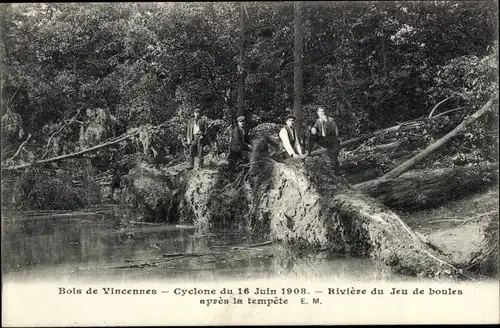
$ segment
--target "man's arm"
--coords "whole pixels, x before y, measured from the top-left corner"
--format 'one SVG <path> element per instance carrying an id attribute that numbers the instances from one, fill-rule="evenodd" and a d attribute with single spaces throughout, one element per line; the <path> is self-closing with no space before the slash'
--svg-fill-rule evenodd
<path id="1" fill-rule="evenodd" d="M 240 134 L 238 130 L 240 128 L 236 127 L 234 129 L 233 127 L 232 135 L 233 145 L 235 146 L 235 150 L 242 150 L 242 141 L 240 137 Z"/>
<path id="2" fill-rule="evenodd" d="M 190 143 L 191 143 L 192 139 L 192 135 L 191 131 L 192 129 L 191 125 L 191 121 L 188 121 L 187 130 L 187 142 Z"/>
<path id="3" fill-rule="evenodd" d="M 301 147 L 300 141 L 296 141 L 297 143 L 297 150 L 299 155 L 303 155 L 304 154 Z"/>
<path id="4" fill-rule="evenodd" d="M 202 136 L 205 136 L 207 133 L 207 123 L 205 119 L 203 117 L 200 121 L 200 132 Z"/>
<path id="5" fill-rule="evenodd" d="M 312 128 L 311 129 L 311 133 L 314 135 L 318 134 L 318 130 L 319 132 L 321 128 L 320 125 L 319 119 L 317 119 L 314 124 Z"/>
<path id="6" fill-rule="evenodd" d="M 287 131 L 284 128 L 280 130 L 279 135 L 280 138 L 285 149 L 290 156 L 292 156 L 296 153 L 295 152 L 292 146 L 291 146 Z"/>
<path id="7" fill-rule="evenodd" d="M 303 153 L 301 143 L 301 138 L 297 132 L 297 130 L 295 130 L 296 137 L 296 141 L 295 141 L 298 154 L 300 155 L 304 155 L 304 151 Z"/>
<path id="8" fill-rule="evenodd" d="M 332 120 L 332 122 L 334 134 L 336 137 L 337 139 L 338 137 L 338 128 L 336 122 Z"/>
<path id="9" fill-rule="evenodd" d="M 244 130 L 243 141 L 243 142 L 245 146 L 246 150 L 251 150 L 253 148 L 252 143 L 250 139 L 249 132 L 248 130 Z"/>

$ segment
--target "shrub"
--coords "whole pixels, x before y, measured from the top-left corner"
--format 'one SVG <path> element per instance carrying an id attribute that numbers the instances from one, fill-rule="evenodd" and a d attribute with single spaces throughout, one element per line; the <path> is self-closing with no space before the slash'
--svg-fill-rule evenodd
<path id="1" fill-rule="evenodd" d="M 26 209 L 47 210 L 72 210 L 99 203 L 101 199 L 99 185 L 91 180 L 86 172 L 82 170 L 73 172 L 59 169 L 55 170 L 36 167 L 31 167 L 18 176 L 12 176 L 7 180 L 2 182 L 2 204 L 8 208 L 26 210 Z"/>

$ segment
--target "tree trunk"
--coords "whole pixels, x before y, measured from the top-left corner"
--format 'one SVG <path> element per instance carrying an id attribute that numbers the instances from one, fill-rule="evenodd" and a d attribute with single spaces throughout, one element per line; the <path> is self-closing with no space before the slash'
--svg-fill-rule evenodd
<path id="1" fill-rule="evenodd" d="M 454 129 L 443 137 L 437 141 L 430 145 L 425 149 L 412 158 L 402 164 L 384 175 L 381 179 L 387 179 L 394 178 L 399 176 L 416 165 L 422 161 L 438 149 L 442 147 L 454 137 L 460 133 L 465 130 L 466 127 L 490 111 L 494 100 L 498 98 L 498 95 L 497 97 L 488 101 L 482 108 L 466 119 Z"/>
<path id="2" fill-rule="evenodd" d="M 451 276 L 460 275 L 457 269 L 441 259 L 394 213 L 378 201 L 351 187 L 341 178 L 333 176 L 331 169 L 325 166 L 323 160 L 312 158 L 305 162 L 294 159 L 288 159 L 283 163 L 272 160 L 266 157 L 261 157 L 252 163 L 252 168 L 249 172 L 241 171 L 241 177 L 228 181 L 226 171 L 223 166 L 215 170 L 204 170 L 197 172 L 180 172 L 177 185 L 172 192 L 185 197 L 180 203 L 186 204 L 185 210 L 191 208 L 190 212 L 200 233 L 206 233 L 215 227 L 233 225 L 250 233 L 258 233 L 262 236 L 268 236 L 272 241 L 322 248 L 341 253 L 348 253 L 355 256 L 370 256 L 391 267 L 394 271 L 411 275 L 433 276 L 438 275 Z"/>
<path id="3" fill-rule="evenodd" d="M 238 88 L 238 116 L 245 116 L 245 108 L 244 104 L 245 96 L 245 83 L 247 71 L 247 62 L 245 44 L 245 36 L 246 24 L 244 3 L 240 1 L 240 18 L 239 39 L 240 61 L 238 68 L 239 77 Z"/>
<path id="4" fill-rule="evenodd" d="M 478 165 L 439 169 L 408 172 L 396 178 L 381 180 L 374 180 L 365 182 L 355 185 L 355 188 L 377 199 L 385 205 L 393 209 L 403 210 L 407 211 L 427 208 L 439 205 L 449 200 L 455 199 L 479 191 L 492 185 L 496 182 L 498 175 L 498 164 L 483 164 Z"/>
<path id="5" fill-rule="evenodd" d="M 381 168 L 385 166 L 390 166 L 392 169 L 398 166 L 393 166 L 394 163 L 401 164 L 404 159 L 406 159 L 415 154 L 415 152 L 407 151 L 397 151 L 389 154 L 385 153 L 361 153 L 354 156 L 345 158 L 340 164 L 340 169 L 346 173 L 352 174 L 363 170 L 375 168 Z"/>
<path id="6" fill-rule="evenodd" d="M 297 123 L 296 125 L 299 133 L 301 132 L 302 116 L 303 83 L 303 26 L 302 22 L 303 2 L 297 0 L 294 4 L 294 97 L 293 110 L 296 117 Z"/>
<path id="7" fill-rule="evenodd" d="M 405 132 L 406 130 L 419 129 L 423 128 L 428 129 L 427 127 L 430 122 L 438 119 L 442 119 L 444 115 L 465 108 L 461 107 L 435 115 L 430 118 L 420 118 L 400 123 L 397 125 L 379 130 L 374 132 L 368 133 L 363 134 L 357 137 L 346 140 L 340 143 L 340 148 L 347 148 L 359 144 L 371 138 L 382 136 L 386 134 L 390 135 L 395 132 Z"/>
<path id="8" fill-rule="evenodd" d="M 271 162 L 258 170 L 262 174 L 271 171 L 271 177 L 264 176 L 261 184 L 253 190 L 263 190 L 264 194 L 251 205 L 258 222 L 269 220 L 271 238 L 278 241 L 322 247 L 340 252 L 346 252 L 357 256 L 370 255 L 391 267 L 394 271 L 414 275 L 457 275 L 456 269 L 442 260 L 393 212 L 376 200 L 349 186 L 343 180 L 333 176 L 332 172 L 321 160 L 313 159 L 304 163 L 290 159 L 285 163 Z"/>
<path id="9" fill-rule="evenodd" d="M 58 161 L 68 159 L 79 157 L 85 154 L 117 144 L 122 141 L 126 140 L 134 136 L 137 132 L 133 134 L 124 135 L 107 142 L 97 145 L 93 147 L 72 153 L 51 158 L 42 160 L 39 160 L 32 163 L 27 163 L 14 166 L 8 166 L 2 167 L 2 170 L 15 170 L 22 169 L 28 167 L 32 165 L 49 163 Z"/>

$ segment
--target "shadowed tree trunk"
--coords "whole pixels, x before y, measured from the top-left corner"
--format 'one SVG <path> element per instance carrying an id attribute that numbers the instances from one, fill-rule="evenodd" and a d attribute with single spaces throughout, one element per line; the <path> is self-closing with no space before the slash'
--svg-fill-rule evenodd
<path id="1" fill-rule="evenodd" d="M 478 165 L 408 172 L 396 178 L 381 180 L 380 179 L 365 182 L 355 185 L 355 188 L 370 196 L 375 198 L 385 205 L 394 209 L 407 210 L 414 210 L 423 209 L 439 205 L 453 199 L 456 199 L 484 189 L 496 183 L 498 176 L 498 164 L 483 163 Z"/>
<path id="2" fill-rule="evenodd" d="M 245 10 L 244 3 L 240 1 L 240 21 L 239 38 L 240 58 L 240 62 L 238 68 L 239 77 L 238 88 L 238 112 L 236 116 L 245 115 L 244 103 L 245 93 L 245 81 L 247 72 L 246 71 L 246 66 L 247 62 L 245 44 L 245 31 L 246 27 Z"/>
<path id="3" fill-rule="evenodd" d="M 297 120 L 297 124 L 298 132 L 301 133 L 302 115 L 303 82 L 303 29 L 302 22 L 303 2 L 299 1 L 294 3 L 294 97 L 293 110 Z"/>

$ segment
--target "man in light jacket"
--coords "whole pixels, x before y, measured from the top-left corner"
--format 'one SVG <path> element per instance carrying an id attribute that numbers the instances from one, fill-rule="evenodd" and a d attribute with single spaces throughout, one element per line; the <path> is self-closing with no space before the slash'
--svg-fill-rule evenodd
<path id="1" fill-rule="evenodd" d="M 308 147 L 309 152 L 311 152 L 313 147 L 316 145 L 326 148 L 326 153 L 331 161 L 335 175 L 339 175 L 339 165 L 338 156 L 340 145 L 338 134 L 338 128 L 336 123 L 333 118 L 326 115 L 324 107 L 320 106 L 317 111 L 318 118 L 311 130 Z"/>
<path id="2" fill-rule="evenodd" d="M 295 126 L 295 122 L 296 118 L 292 115 L 288 115 L 285 119 L 286 123 L 279 133 L 279 136 L 282 142 L 282 144 L 289 156 L 296 158 L 304 158 L 305 155 L 301 147 L 301 142 L 300 137 L 297 132 L 297 130 Z"/>
<path id="3" fill-rule="evenodd" d="M 200 117 L 200 109 L 196 108 L 193 114 L 193 119 L 188 121 L 187 130 L 187 142 L 189 146 L 190 152 L 190 160 L 188 168 L 189 170 L 194 168 L 194 160 L 197 155 L 199 159 L 198 162 L 199 169 L 203 167 L 203 147 L 205 143 L 205 139 L 207 131 L 206 121 Z"/>

